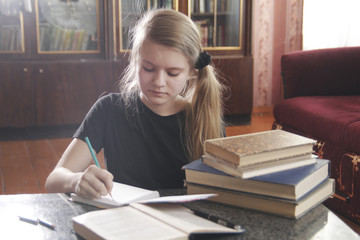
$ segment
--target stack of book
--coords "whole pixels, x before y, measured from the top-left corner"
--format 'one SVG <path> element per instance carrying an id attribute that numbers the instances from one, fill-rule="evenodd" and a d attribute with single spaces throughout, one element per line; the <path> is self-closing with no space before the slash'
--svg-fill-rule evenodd
<path id="1" fill-rule="evenodd" d="M 315 141 L 311 139 L 281 130 L 273 130 L 263 132 L 209 140 L 205 141 L 205 154 L 203 158 L 192 162 L 184 166 L 188 194 L 203 193 L 215 193 L 219 195 L 211 200 L 222 203 L 261 211 L 293 218 L 298 218 L 334 194 L 334 180 L 330 178 L 330 161 L 316 158 L 311 152 Z"/>

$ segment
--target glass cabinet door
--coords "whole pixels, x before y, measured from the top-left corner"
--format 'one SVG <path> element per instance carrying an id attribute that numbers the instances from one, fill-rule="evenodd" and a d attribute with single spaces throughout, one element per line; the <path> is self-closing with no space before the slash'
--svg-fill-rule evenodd
<path id="1" fill-rule="evenodd" d="M 90 52 L 95 53 L 100 52 L 99 12 L 99 0 L 37 0 L 35 7 L 36 11 L 37 39 L 38 53 L 86 53 Z"/>
<path id="2" fill-rule="evenodd" d="M 242 32 L 241 25 L 241 19 L 240 15 L 242 12 L 243 0 L 190 0 L 190 14 L 193 21 L 195 22 L 202 37 L 202 43 L 203 47 L 213 49 L 241 49 L 241 36 Z"/>
<path id="3" fill-rule="evenodd" d="M 120 51 L 123 52 L 132 48 L 129 42 L 129 32 L 136 22 L 140 17 L 143 13 L 150 9 L 159 8 L 166 8 L 173 9 L 177 10 L 177 5 L 178 7 L 177 0 L 120 0 L 119 7 L 120 5 L 120 22 L 119 27 L 120 25 Z"/>
<path id="4" fill-rule="evenodd" d="M 12 1 L 8 0 L 4 1 L 0 1 L 0 53 L 19 53 L 24 52 L 24 33 L 23 18 L 22 5 L 20 1 Z"/>

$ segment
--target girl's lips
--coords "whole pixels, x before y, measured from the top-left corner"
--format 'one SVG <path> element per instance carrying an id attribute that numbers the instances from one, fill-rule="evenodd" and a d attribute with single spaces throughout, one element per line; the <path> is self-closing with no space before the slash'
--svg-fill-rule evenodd
<path id="1" fill-rule="evenodd" d="M 164 92 L 152 90 L 150 90 L 150 92 L 156 95 L 163 95 L 166 93 Z"/>

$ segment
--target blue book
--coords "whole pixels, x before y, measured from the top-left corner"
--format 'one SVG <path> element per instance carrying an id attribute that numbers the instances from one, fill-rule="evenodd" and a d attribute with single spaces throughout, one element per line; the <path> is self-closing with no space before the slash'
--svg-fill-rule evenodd
<path id="1" fill-rule="evenodd" d="M 299 200 L 326 180 L 330 175 L 330 161 L 323 159 L 316 159 L 315 164 L 313 164 L 274 173 L 268 174 L 246 179 L 235 177 L 223 172 L 204 164 L 200 158 L 184 166 L 186 178 L 186 182 L 237 191 L 285 199 L 296 201 Z"/>

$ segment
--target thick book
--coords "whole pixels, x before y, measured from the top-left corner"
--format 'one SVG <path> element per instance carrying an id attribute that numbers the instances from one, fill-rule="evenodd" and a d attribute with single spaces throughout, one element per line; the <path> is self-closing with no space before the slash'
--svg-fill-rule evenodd
<path id="1" fill-rule="evenodd" d="M 131 203 L 180 203 L 192 201 L 203 200 L 210 198 L 215 196 L 215 194 L 204 194 L 182 195 L 166 196 L 160 197 L 159 192 L 116 182 L 113 182 L 113 187 L 111 195 L 103 196 L 99 198 L 95 199 L 91 199 L 82 197 L 74 193 L 71 194 L 71 199 L 72 201 L 86 204 L 103 208 L 109 208 L 120 207 L 128 205 Z"/>
<path id="2" fill-rule="evenodd" d="M 329 178 L 304 197 L 298 201 L 294 201 L 270 197 L 242 192 L 238 191 L 234 191 L 211 187 L 203 185 L 193 184 L 187 184 L 187 190 L 188 194 L 193 194 L 216 193 L 218 196 L 208 200 L 229 205 L 246 208 L 259 211 L 295 219 L 299 218 L 312 209 L 333 195 L 335 186 L 334 179 Z"/>
<path id="3" fill-rule="evenodd" d="M 206 165 L 199 159 L 184 166 L 186 182 L 233 190 L 268 196 L 293 200 L 298 200 L 308 193 L 327 179 L 330 175 L 330 161 L 323 159 L 316 159 L 315 165 L 313 164 L 297 168 L 259 176 L 247 179 L 232 176 L 228 174 Z"/>
<path id="4" fill-rule="evenodd" d="M 201 217 L 194 215 L 192 211 L 178 204 L 161 203 L 155 204 L 143 204 L 135 203 L 123 207 L 89 212 L 73 218 L 73 225 L 74 231 L 86 239 L 129 239 L 133 240 L 140 239 L 145 239 L 149 240 L 154 239 L 188 239 L 190 235 L 204 233 L 209 234 L 213 233 L 232 234 L 239 234 L 245 231 L 241 229 L 239 230 L 232 229 L 213 222 Z"/>
<path id="5" fill-rule="evenodd" d="M 313 152 L 313 146 L 316 142 L 315 140 L 282 130 L 272 130 L 268 131 L 254 133 L 206 140 L 204 144 L 205 152 L 225 160 L 240 167 L 276 160 L 309 153 Z"/>
<path id="6" fill-rule="evenodd" d="M 234 164 L 215 156 L 206 153 L 203 157 L 203 162 L 207 165 L 231 175 L 245 179 L 249 178 L 263 175 L 287 170 L 309 165 L 316 163 L 316 155 L 309 153 L 308 154 L 295 156 L 278 160 L 265 162 L 260 163 L 247 166 L 240 167 Z"/>

